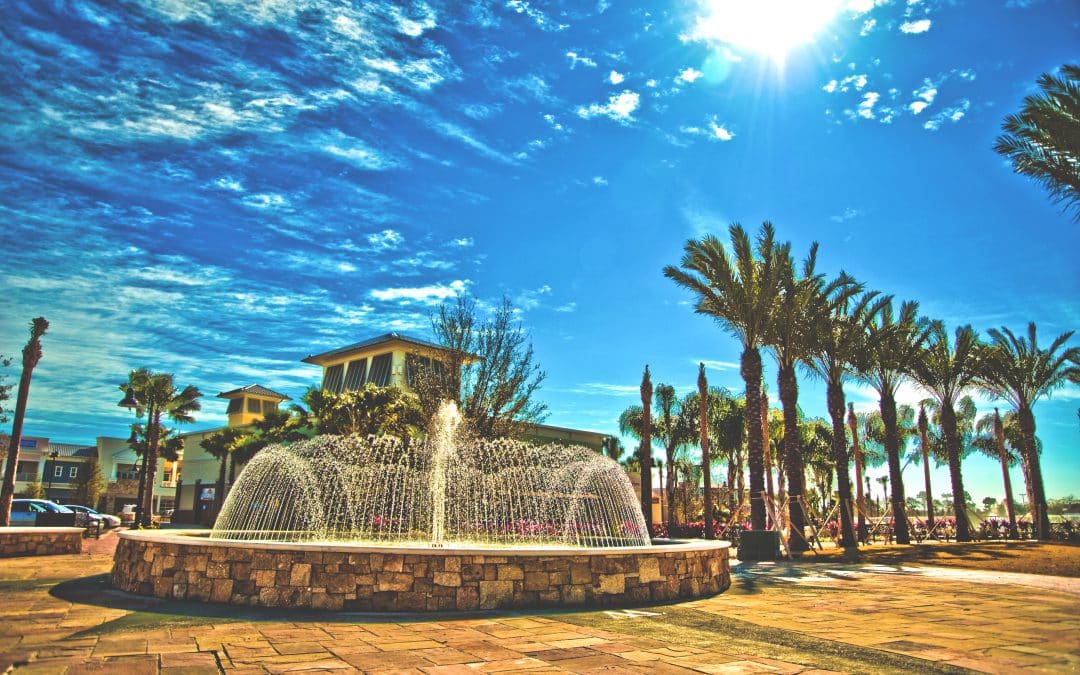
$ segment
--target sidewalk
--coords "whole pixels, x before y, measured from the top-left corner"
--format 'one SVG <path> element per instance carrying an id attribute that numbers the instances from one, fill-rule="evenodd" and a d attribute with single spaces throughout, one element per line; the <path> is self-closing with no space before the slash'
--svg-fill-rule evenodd
<path id="1" fill-rule="evenodd" d="M 7 559 L 0 566 L 0 673 L 12 666 L 17 673 L 276 673 L 309 670 L 386 673 L 565 672 L 643 673 L 960 672 L 969 669 L 991 672 L 1070 672 L 1080 669 L 1080 593 L 1076 581 L 951 569 L 768 564 L 736 565 L 732 589 L 712 599 L 622 611 L 484 613 L 462 616 L 289 613 L 143 599 L 111 590 L 106 583 L 116 534 L 108 534 L 82 555 Z"/>

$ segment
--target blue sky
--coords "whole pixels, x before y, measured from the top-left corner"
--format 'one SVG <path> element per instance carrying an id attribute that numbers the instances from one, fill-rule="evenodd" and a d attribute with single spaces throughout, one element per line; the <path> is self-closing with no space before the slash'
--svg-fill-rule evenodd
<path id="1" fill-rule="evenodd" d="M 1037 322 L 1045 339 L 1080 326 L 1080 228 L 989 149 L 1005 115 L 1017 109 L 1040 73 L 1080 59 L 1080 7 L 1067 0 L 836 0 L 816 14 L 805 3 L 480 1 L 471 3 L 160 0 L 107 2 L 8 2 L 0 42 L 0 210 L 6 263 L 0 273 L 0 353 L 18 353 L 33 315 L 53 322 L 34 381 L 25 433 L 74 442 L 127 433 L 115 386 L 133 366 L 169 371 L 208 394 L 195 429 L 223 424 L 225 405 L 213 393 L 256 382 L 297 397 L 320 377 L 301 357 L 392 330 L 428 337 L 431 309 L 464 290 L 489 303 L 511 297 L 549 375 L 540 395 L 551 407 L 550 424 L 614 432 L 619 411 L 634 403 L 643 365 L 685 394 L 706 360 L 711 383 L 739 390 L 738 344 L 710 320 L 692 314 L 688 295 L 661 276 L 662 266 L 678 262 L 685 239 L 769 219 L 800 255 L 817 239 L 822 270 L 847 271 L 877 290 L 920 302 L 926 316 L 980 329 Z M 1079 391 L 1074 386 L 1036 407 L 1049 495 L 1080 494 Z M 964 468 L 974 498 L 1001 494 L 999 472 L 989 461 L 971 459 Z M 809 415 L 825 415 L 823 386 L 804 381 L 801 405 Z M 863 410 L 876 403 L 867 388 L 851 385 L 848 396 Z M 906 473 L 909 493 L 921 490 L 915 468 Z M 937 471 L 935 492 L 948 490 L 944 471 Z"/>

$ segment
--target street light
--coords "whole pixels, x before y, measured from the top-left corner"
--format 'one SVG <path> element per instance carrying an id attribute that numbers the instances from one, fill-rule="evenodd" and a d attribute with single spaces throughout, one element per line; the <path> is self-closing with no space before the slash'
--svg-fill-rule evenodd
<path id="1" fill-rule="evenodd" d="M 142 467 L 139 473 L 139 482 L 137 494 L 137 502 L 135 506 L 133 526 L 137 527 L 142 524 L 142 515 L 145 484 L 147 453 L 144 449 L 142 460 Z M 125 397 L 116 405 L 132 410 L 137 416 L 141 418 L 142 404 L 135 395 L 134 388 L 130 386 L 126 388 Z M 138 439 L 136 428 L 134 424 L 128 442 L 133 448 Z"/>

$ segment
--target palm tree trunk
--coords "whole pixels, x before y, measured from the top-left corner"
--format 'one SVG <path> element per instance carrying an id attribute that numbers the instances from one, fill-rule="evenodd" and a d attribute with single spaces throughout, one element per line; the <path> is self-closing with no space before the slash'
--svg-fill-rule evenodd
<path id="1" fill-rule="evenodd" d="M 711 487 L 711 462 L 708 431 L 708 391 L 704 365 L 702 362 L 699 366 L 698 388 L 699 398 L 699 441 L 701 450 L 703 477 L 703 504 L 704 538 L 710 540 L 714 538 L 712 488 Z"/>
<path id="2" fill-rule="evenodd" d="M 918 419 L 918 429 L 920 436 L 920 447 L 924 470 L 925 490 L 927 514 L 927 529 L 932 530 L 935 524 L 929 462 L 928 419 L 924 408 L 921 404 Z"/>
<path id="3" fill-rule="evenodd" d="M 910 536 L 906 514 L 904 490 L 900 460 L 899 437 L 897 421 L 897 412 L 895 399 L 891 393 L 882 394 L 880 401 L 880 408 L 885 429 L 885 446 L 888 463 L 891 487 L 890 500 L 893 514 L 894 532 L 897 544 L 910 544 Z"/>
<path id="4" fill-rule="evenodd" d="M 783 410 L 784 424 L 783 450 L 785 470 L 788 484 L 790 534 L 788 544 L 790 552 L 801 552 L 809 549 L 809 544 L 805 538 L 806 515 L 802 505 L 805 494 L 805 480 L 798 426 L 798 386 L 793 364 L 779 368 L 778 378 L 779 392 Z"/>
<path id="5" fill-rule="evenodd" d="M 866 499 L 863 488 L 863 477 L 862 454 L 860 443 L 857 418 L 853 408 L 853 404 L 849 403 L 848 408 L 847 422 L 852 436 L 852 452 L 854 463 L 856 491 L 857 533 L 859 542 L 865 542 L 867 538 L 866 505 Z"/>
<path id="6" fill-rule="evenodd" d="M 761 415 L 762 437 L 762 444 L 764 456 L 764 474 L 766 491 L 770 504 L 775 504 L 772 477 L 774 463 L 769 430 L 768 409 L 768 394 L 763 390 L 761 397 Z"/>
<path id="7" fill-rule="evenodd" d="M 751 526 L 752 530 L 765 530 L 767 525 L 764 499 L 765 495 L 761 417 L 760 405 L 756 404 L 761 398 L 762 363 L 759 351 L 753 346 L 747 346 L 741 356 L 741 374 L 744 380 L 745 387 L 747 423 L 747 459 L 749 471 L 749 479 Z"/>
<path id="8" fill-rule="evenodd" d="M 842 386 L 839 382 L 830 381 L 827 386 L 827 403 L 833 427 L 832 449 L 837 479 L 838 494 L 840 505 L 840 546 L 847 548 L 857 547 L 857 541 L 851 512 L 852 494 L 849 471 L 849 461 L 846 450 L 846 436 L 844 422 L 845 401 Z"/>
<path id="9" fill-rule="evenodd" d="M 143 526 L 147 526 L 152 522 L 153 506 L 159 449 L 161 425 L 161 409 L 148 409 L 148 448 L 144 473 L 145 487 L 141 518 Z"/>
<path id="10" fill-rule="evenodd" d="M 12 500 L 14 496 L 15 480 L 21 444 L 21 438 L 33 370 L 39 362 L 42 356 L 40 339 L 48 330 L 49 322 L 41 316 L 31 320 L 30 338 L 22 351 L 22 370 L 17 393 L 16 406 L 9 443 L 2 487 L 0 487 L 0 525 L 9 526 Z"/>
<path id="11" fill-rule="evenodd" d="M 1009 538 L 1015 540 L 1018 536 L 1015 512 L 1015 506 L 1013 500 L 1007 453 L 1005 445 L 1004 428 L 998 410 L 995 408 L 994 431 L 998 454 L 1001 462 L 1007 514 L 1009 521 Z"/>
<path id="12" fill-rule="evenodd" d="M 651 443 L 652 429 L 651 414 L 652 386 L 650 378 L 648 365 L 646 365 L 640 389 L 642 405 L 642 435 L 640 448 L 641 482 L 641 505 L 646 526 L 648 531 L 647 535 L 652 537 L 652 478 Z"/>
<path id="13" fill-rule="evenodd" d="M 226 475 L 226 461 L 228 453 L 222 455 L 219 462 L 219 472 L 216 489 L 215 500 L 215 517 L 219 514 L 223 505 L 224 497 L 224 490 Z"/>
<path id="14" fill-rule="evenodd" d="M 950 472 L 954 515 L 956 522 L 956 541 L 961 542 L 970 542 L 971 538 L 961 471 L 960 448 L 960 441 L 957 426 L 956 416 L 950 401 L 946 400 L 942 402 L 941 414 L 942 428 L 945 437 L 945 442 Z"/>
<path id="15" fill-rule="evenodd" d="M 1036 527 L 1036 537 L 1041 540 L 1050 540 L 1050 525 L 1048 516 L 1047 505 L 1039 457 L 1035 441 L 1036 424 L 1030 407 L 1026 405 L 1018 410 L 1019 423 L 1023 438 L 1029 472 L 1030 488 L 1029 500 L 1032 510 L 1033 522 Z"/>
<path id="16" fill-rule="evenodd" d="M 670 533 L 677 522 L 675 493 L 677 472 L 675 466 L 675 449 L 673 444 L 665 446 L 665 453 L 667 469 L 667 479 L 665 485 L 666 490 L 667 512 L 667 521 Z"/>

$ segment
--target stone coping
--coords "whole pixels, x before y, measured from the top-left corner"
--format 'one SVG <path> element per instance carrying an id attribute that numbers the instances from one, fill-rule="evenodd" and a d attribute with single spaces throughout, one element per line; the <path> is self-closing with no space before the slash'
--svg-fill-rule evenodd
<path id="1" fill-rule="evenodd" d="M 352 544 L 345 542 L 288 542 L 257 540 L 210 539 L 208 530 L 171 530 L 167 533 L 144 531 L 124 531 L 117 534 L 122 539 L 134 539 L 150 543 L 191 545 L 246 549 L 253 548 L 268 551 L 306 551 L 357 553 L 376 553 L 407 555 L 444 556 L 479 555 L 510 557 L 533 557 L 540 555 L 547 557 L 605 555 L 611 556 L 705 551 L 732 547 L 730 542 L 718 540 L 678 540 L 682 543 L 629 547 L 613 547 L 523 546 L 503 547 L 476 545 L 433 547 L 419 544 L 407 545 Z M 22 528 L 40 530 L 65 528 Z"/>
<path id="2" fill-rule="evenodd" d="M 0 536 L 7 534 L 12 534 L 53 533 L 83 533 L 86 529 L 78 527 L 45 527 L 23 526 L 6 526 L 0 528 Z"/>

